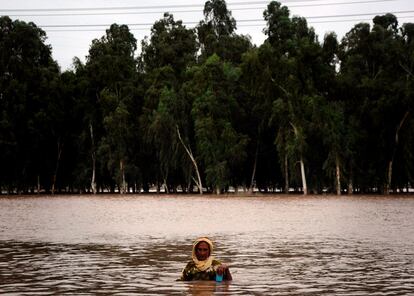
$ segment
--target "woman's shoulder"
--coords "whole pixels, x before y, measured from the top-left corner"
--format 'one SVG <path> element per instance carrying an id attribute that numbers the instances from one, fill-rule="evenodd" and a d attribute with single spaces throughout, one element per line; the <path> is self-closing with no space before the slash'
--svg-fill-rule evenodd
<path id="1" fill-rule="evenodd" d="M 218 266 L 222 264 L 220 260 L 213 259 L 212 264 L 212 266 Z"/>
<path id="2" fill-rule="evenodd" d="M 190 260 L 192 261 L 190 261 L 186 264 L 185 269 L 189 269 L 193 267 L 195 267 L 195 265 L 194 261 Z"/>

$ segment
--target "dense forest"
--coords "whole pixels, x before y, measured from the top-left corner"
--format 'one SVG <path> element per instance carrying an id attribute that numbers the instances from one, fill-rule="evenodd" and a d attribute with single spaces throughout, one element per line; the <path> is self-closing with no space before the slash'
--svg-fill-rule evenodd
<path id="1" fill-rule="evenodd" d="M 396 16 L 389 14 L 375 16 L 372 24 L 358 23 L 339 42 L 335 32 L 326 34 L 321 42 L 303 17 L 291 16 L 288 8 L 275 1 L 270 2 L 264 12 L 266 41 L 260 46 L 253 46 L 248 36 L 236 34 L 236 23 L 224 0 L 209 0 L 204 5 L 204 17 L 195 28 L 187 28 L 169 12 L 153 24 L 150 36 L 141 41 L 140 55 L 136 55 L 138 43 L 126 25 L 113 24 L 100 39 L 93 40 L 85 63 L 74 57 L 73 69 L 62 72 L 51 56 L 51 47 L 45 43 L 47 35 L 33 23 L 27 23 L 4 16 L 0 20 L 0 185 L 2 194 L 57 193 L 147 192 L 151 189 L 169 193 L 179 192 L 198 193 L 253 192 L 354 193 L 393 193 L 406 191 L 414 185 L 414 23 L 399 25 Z"/>

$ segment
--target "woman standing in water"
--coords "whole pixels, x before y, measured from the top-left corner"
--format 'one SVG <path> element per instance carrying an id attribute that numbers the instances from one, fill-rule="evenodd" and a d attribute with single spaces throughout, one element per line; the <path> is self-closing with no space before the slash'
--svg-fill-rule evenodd
<path id="1" fill-rule="evenodd" d="M 192 260 L 187 264 L 182 273 L 181 280 L 187 281 L 198 280 L 215 280 L 219 281 L 223 280 L 227 281 L 232 279 L 230 271 L 227 265 L 223 264 L 219 261 L 214 259 L 212 255 L 213 251 L 213 244 L 211 240 L 206 237 L 201 237 L 194 241 L 192 251 Z"/>

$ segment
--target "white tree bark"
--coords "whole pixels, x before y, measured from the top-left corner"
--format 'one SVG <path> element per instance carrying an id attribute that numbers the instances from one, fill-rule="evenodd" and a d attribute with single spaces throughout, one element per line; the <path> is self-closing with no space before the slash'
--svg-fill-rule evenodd
<path id="1" fill-rule="evenodd" d="M 191 160 L 194 166 L 196 173 L 198 181 L 194 179 L 196 184 L 199 189 L 199 193 L 202 194 L 203 194 L 203 190 L 201 178 L 198 167 L 197 163 L 192 153 L 191 148 L 186 146 L 181 136 L 178 125 L 176 127 L 178 137 L 180 141 Z"/>
<path id="2" fill-rule="evenodd" d="M 93 128 L 92 123 L 89 124 L 92 147 L 91 150 L 92 150 L 91 154 L 92 162 L 92 172 L 91 185 L 92 193 L 95 194 L 97 193 L 97 187 L 95 177 L 96 179 L 96 156 L 95 152 L 94 141 Z"/>
<path id="3" fill-rule="evenodd" d="M 257 143 L 256 151 L 255 153 L 255 157 L 251 179 L 249 190 L 249 193 L 252 194 L 254 189 L 254 183 L 256 172 L 257 164 L 258 154 L 259 144 Z"/>
<path id="4" fill-rule="evenodd" d="M 389 194 L 391 186 L 392 178 L 393 160 L 395 156 L 396 151 L 399 141 L 399 133 L 405 121 L 409 115 L 410 111 L 406 111 L 397 128 L 395 135 L 395 144 L 391 158 L 388 164 L 388 166 L 387 171 L 388 169 L 387 176 L 387 181 L 384 192 L 385 194 Z"/>
<path id="5" fill-rule="evenodd" d="M 221 190 L 219 186 L 216 186 L 215 191 L 216 195 L 220 195 L 221 194 Z"/>
<path id="6" fill-rule="evenodd" d="M 353 187 L 353 170 L 351 165 L 348 181 L 348 195 L 352 195 L 354 190 Z"/>
<path id="7" fill-rule="evenodd" d="M 337 195 L 341 195 L 341 183 L 340 178 L 341 180 L 340 167 L 340 163 L 338 155 L 336 157 L 336 191 Z"/>
<path id="8" fill-rule="evenodd" d="M 304 195 L 307 195 L 308 193 L 307 183 L 306 179 L 305 168 L 303 159 L 302 152 L 300 152 L 300 164 L 301 170 L 302 186 Z M 291 122 L 290 123 L 294 131 L 295 136 L 298 137 L 299 137 L 299 133 L 295 125 Z"/>
<path id="9" fill-rule="evenodd" d="M 307 183 L 306 179 L 304 163 L 302 158 L 301 156 L 300 163 L 301 171 L 302 183 L 303 191 L 304 195 L 307 195 L 308 193 Z"/>
<path id="10" fill-rule="evenodd" d="M 121 183 L 120 186 L 120 194 L 125 194 L 126 192 L 126 186 L 125 175 L 124 162 L 122 158 L 120 161 Z"/>
<path id="11" fill-rule="evenodd" d="M 165 192 L 168 194 L 170 193 L 169 190 L 167 182 L 167 180 L 168 179 L 164 178 L 164 184 L 163 184 Z"/>

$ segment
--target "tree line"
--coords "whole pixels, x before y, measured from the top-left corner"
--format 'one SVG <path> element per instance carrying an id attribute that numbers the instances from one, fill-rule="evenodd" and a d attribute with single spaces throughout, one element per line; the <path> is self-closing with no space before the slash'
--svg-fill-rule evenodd
<path id="1" fill-rule="evenodd" d="M 169 193 L 178 192 L 220 193 L 236 190 L 269 192 L 337 193 L 383 193 L 398 192 L 412 188 L 414 169 L 414 120 L 412 114 L 414 103 L 414 23 L 399 25 L 396 16 L 387 14 L 374 17 L 372 26 L 366 23 L 356 24 L 339 42 L 335 32 L 327 33 L 321 42 L 304 17 L 292 16 L 288 8 L 275 1 L 270 2 L 264 12 L 266 41 L 259 46 L 253 46 L 249 37 L 236 33 L 236 23 L 224 0 L 211 0 L 204 3 L 204 17 L 193 30 L 168 13 L 153 24 L 150 36 L 141 41 L 141 53 L 136 57 L 138 43 L 126 25 L 113 24 L 101 38 L 92 41 L 85 63 L 74 57 L 73 69 L 62 72 L 51 56 L 51 47 L 45 44 L 47 35 L 33 23 L 27 23 L 4 16 L 0 20 L 0 183 L 1 193 L 148 192 L 152 187 Z"/>

